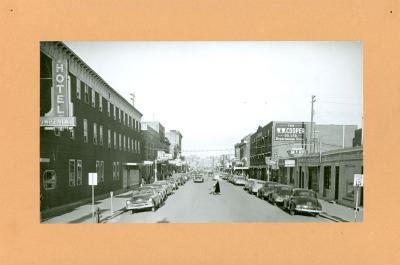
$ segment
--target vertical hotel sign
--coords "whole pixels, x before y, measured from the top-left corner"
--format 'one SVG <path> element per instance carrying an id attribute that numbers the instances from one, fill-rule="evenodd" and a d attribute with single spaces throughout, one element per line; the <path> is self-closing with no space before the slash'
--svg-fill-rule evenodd
<path id="1" fill-rule="evenodd" d="M 51 110 L 47 113 L 40 120 L 40 125 L 47 127 L 72 127 L 76 126 L 76 117 L 72 117 L 72 104 L 70 101 L 70 93 L 68 83 L 68 64 L 67 60 L 55 60 L 52 65 L 53 71 L 53 82 L 51 90 Z"/>

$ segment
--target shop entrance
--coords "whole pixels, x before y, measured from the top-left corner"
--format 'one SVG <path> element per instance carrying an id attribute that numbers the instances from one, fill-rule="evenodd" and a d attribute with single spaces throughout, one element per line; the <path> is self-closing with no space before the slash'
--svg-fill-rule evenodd
<path id="1" fill-rule="evenodd" d="M 318 193 L 319 189 L 318 176 L 318 167 L 309 167 L 308 170 L 308 189 L 311 189 Z"/>

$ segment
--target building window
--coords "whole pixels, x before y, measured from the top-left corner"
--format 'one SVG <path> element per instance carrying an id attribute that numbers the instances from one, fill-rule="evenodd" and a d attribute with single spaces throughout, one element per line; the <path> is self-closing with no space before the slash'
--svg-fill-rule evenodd
<path id="1" fill-rule="evenodd" d="M 111 131 L 112 130 L 108 129 L 108 148 L 111 148 Z"/>
<path id="2" fill-rule="evenodd" d="M 354 192 L 353 179 L 348 178 L 350 179 L 347 180 L 346 187 L 346 197 L 351 198 L 355 197 L 354 196 Z"/>
<path id="3" fill-rule="evenodd" d="M 84 143 L 87 143 L 88 141 L 88 129 L 87 120 L 85 119 L 83 120 L 84 134 Z"/>
<path id="4" fill-rule="evenodd" d="M 76 184 L 77 186 L 82 185 L 82 160 L 78 160 L 76 161 L 77 163 L 77 173 Z"/>
<path id="5" fill-rule="evenodd" d="M 138 128 L 139 126 L 138 130 L 141 131 L 141 124 L 139 120 L 138 124 Z"/>
<path id="6" fill-rule="evenodd" d="M 95 109 L 96 105 L 96 92 L 94 88 L 91 88 L 92 94 L 92 101 L 91 99 L 92 103 L 92 107 L 94 107 Z"/>
<path id="7" fill-rule="evenodd" d="M 70 129 L 69 131 L 70 137 L 70 139 L 74 140 L 75 138 L 75 130 L 74 129 Z"/>
<path id="8" fill-rule="evenodd" d="M 76 79 L 76 98 L 80 100 L 81 98 L 81 82 L 77 77 Z"/>
<path id="9" fill-rule="evenodd" d="M 123 139 L 123 148 L 125 152 L 126 150 L 126 137 L 124 134 Z"/>
<path id="10" fill-rule="evenodd" d="M 114 133 L 114 149 L 117 149 L 117 136 L 115 130 Z"/>
<path id="11" fill-rule="evenodd" d="M 98 99 L 99 97 L 99 111 L 102 112 L 103 108 L 103 99 L 101 95 L 102 94 L 97 94 L 99 95 Z"/>
<path id="12" fill-rule="evenodd" d="M 119 166 L 119 162 L 113 162 L 113 180 L 119 180 L 119 170 L 120 172 Z"/>
<path id="13" fill-rule="evenodd" d="M 138 140 L 138 153 L 140 153 L 140 142 Z"/>
<path id="14" fill-rule="evenodd" d="M 122 118 L 122 122 L 125 126 L 125 115 L 123 111 L 121 111 Z"/>
<path id="15" fill-rule="evenodd" d="M 99 183 L 100 182 L 104 182 L 104 161 L 96 161 L 96 170 L 98 178 Z"/>
<path id="16" fill-rule="evenodd" d="M 129 153 L 130 151 L 130 137 L 127 138 L 127 142 L 128 148 L 127 146 Z"/>
<path id="17" fill-rule="evenodd" d="M 121 109 L 119 109 L 118 114 L 118 119 L 121 124 L 121 111 L 122 113 Z"/>
<path id="18" fill-rule="evenodd" d="M 84 99 L 85 103 L 89 104 L 89 88 L 85 83 L 81 81 L 81 87 L 83 87 L 85 92 Z"/>
<path id="19" fill-rule="evenodd" d="M 109 118 L 111 116 L 110 107 L 110 103 L 111 102 L 107 101 L 107 111 Z"/>
<path id="20" fill-rule="evenodd" d="M 101 124 L 99 127 L 99 138 L 100 136 L 99 142 L 102 147 L 103 143 L 103 127 Z"/>
<path id="21" fill-rule="evenodd" d="M 136 122 L 134 118 L 133 117 L 132 128 L 134 130 L 136 130 Z"/>
<path id="22" fill-rule="evenodd" d="M 116 110 L 117 112 L 116 107 L 114 104 L 113 109 L 113 115 L 115 121 L 116 119 Z"/>
<path id="23" fill-rule="evenodd" d="M 93 123 L 93 144 L 97 145 L 97 124 L 95 123 Z"/>
<path id="24" fill-rule="evenodd" d="M 137 142 L 135 138 L 134 143 L 134 151 L 137 152 Z"/>
<path id="25" fill-rule="evenodd" d="M 71 159 L 69 161 L 69 186 L 75 186 L 75 160 Z"/>
<path id="26" fill-rule="evenodd" d="M 130 140 L 133 142 L 131 144 L 132 148 L 132 152 L 134 152 L 134 139 Z"/>
<path id="27" fill-rule="evenodd" d="M 120 133 L 119 136 L 119 150 L 122 150 L 122 137 Z"/>
<path id="28" fill-rule="evenodd" d="M 330 184 L 331 180 L 331 167 L 329 166 L 325 166 L 324 169 L 324 189 L 329 190 L 330 188 L 331 182 Z"/>
<path id="29" fill-rule="evenodd" d="M 45 170 L 43 174 L 43 186 L 45 190 L 50 190 L 55 188 L 56 186 L 56 172 L 53 170 Z"/>

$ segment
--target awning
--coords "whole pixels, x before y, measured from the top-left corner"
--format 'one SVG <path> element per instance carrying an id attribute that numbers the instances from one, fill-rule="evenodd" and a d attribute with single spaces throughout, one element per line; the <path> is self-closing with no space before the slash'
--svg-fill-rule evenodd
<path id="1" fill-rule="evenodd" d="M 245 170 L 249 169 L 249 167 L 234 167 L 234 170 Z"/>
<path id="2" fill-rule="evenodd" d="M 143 163 L 137 163 L 129 162 L 125 162 L 127 163 L 122 163 L 122 165 L 127 166 L 138 166 L 142 164 Z"/>

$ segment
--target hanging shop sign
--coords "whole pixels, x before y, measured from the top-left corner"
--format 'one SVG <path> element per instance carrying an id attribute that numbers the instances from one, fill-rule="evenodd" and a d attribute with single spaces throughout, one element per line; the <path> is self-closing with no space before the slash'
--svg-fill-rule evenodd
<path id="1" fill-rule="evenodd" d="M 276 123 L 275 128 L 275 140 L 278 141 L 300 141 L 304 139 L 305 132 L 305 128 L 303 123 Z"/>
<path id="2" fill-rule="evenodd" d="M 52 79 L 53 81 L 51 91 L 51 108 L 49 112 L 45 114 L 45 116 L 40 118 L 40 125 L 48 127 L 76 127 L 76 118 L 72 116 L 72 104 L 70 101 L 70 93 L 68 85 L 68 60 L 54 60 L 52 68 L 53 68 L 53 75 Z"/>

